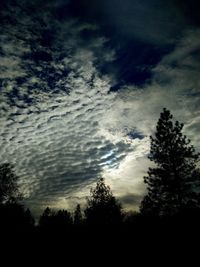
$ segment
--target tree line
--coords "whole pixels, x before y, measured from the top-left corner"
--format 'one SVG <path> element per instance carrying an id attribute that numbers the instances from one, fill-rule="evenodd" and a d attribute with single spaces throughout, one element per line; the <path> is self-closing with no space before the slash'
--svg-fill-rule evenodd
<path id="1" fill-rule="evenodd" d="M 174 222 L 178 219 L 184 220 L 199 220 L 200 216 L 200 171 L 198 167 L 200 154 L 196 152 L 190 141 L 182 132 L 183 124 L 178 121 L 174 122 L 173 117 L 169 110 L 164 108 L 160 115 L 156 128 L 155 134 L 150 137 L 150 146 L 149 159 L 154 163 L 144 178 L 144 182 L 147 186 L 147 192 L 140 204 L 139 212 L 135 213 L 128 213 L 124 211 L 120 202 L 113 194 L 109 186 L 105 184 L 104 178 L 100 178 L 97 182 L 95 187 L 91 189 L 86 206 L 82 212 L 80 204 L 77 205 L 73 213 L 66 210 L 61 210 L 55 211 L 47 207 L 39 219 L 37 228 L 41 230 L 54 230 L 79 229 L 88 227 L 91 228 L 98 225 L 110 227 L 132 226 L 134 224 L 140 225 L 145 222 Z M 29 209 L 27 209 L 19 202 L 22 198 L 17 182 L 19 178 L 15 173 L 12 165 L 8 163 L 0 164 L 0 226 L 4 228 L 23 230 L 29 230 L 35 228 L 35 221 Z"/>

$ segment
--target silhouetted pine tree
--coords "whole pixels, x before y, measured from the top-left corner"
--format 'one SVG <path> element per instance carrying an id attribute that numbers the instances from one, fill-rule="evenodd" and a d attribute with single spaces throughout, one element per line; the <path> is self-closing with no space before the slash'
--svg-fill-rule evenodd
<path id="1" fill-rule="evenodd" d="M 85 210 L 86 223 L 91 224 L 95 224 L 110 225 L 117 224 L 121 223 L 122 217 L 121 205 L 120 204 L 113 195 L 110 189 L 110 187 L 105 185 L 104 180 L 105 179 L 101 178 L 97 181 L 96 187 L 93 189 L 91 189 L 91 195 L 87 200 L 87 206 Z"/>
<path id="2" fill-rule="evenodd" d="M 34 220 L 29 209 L 25 210 L 24 206 L 17 201 L 22 199 L 22 195 L 19 190 L 18 181 L 19 177 L 15 174 L 13 165 L 8 163 L 0 164 L 0 230 L 7 231 L 19 230 L 22 231 L 32 228 L 34 225 Z"/>
<path id="3" fill-rule="evenodd" d="M 80 205 L 81 204 L 77 204 L 74 214 L 74 225 L 81 225 L 83 221 L 81 210 Z"/>
<path id="4" fill-rule="evenodd" d="M 49 228 L 52 224 L 52 219 L 54 215 L 54 213 L 48 206 L 44 211 L 42 215 L 40 217 L 39 222 L 39 226 L 43 228 Z"/>
<path id="5" fill-rule="evenodd" d="M 70 212 L 66 210 L 60 210 L 56 212 L 54 218 L 54 225 L 59 228 L 67 228 L 73 224 L 73 220 L 72 216 Z"/>
<path id="6" fill-rule="evenodd" d="M 59 231 L 65 229 L 66 229 L 73 224 L 73 220 L 71 214 L 71 213 L 66 210 L 58 210 L 57 212 L 53 211 L 48 207 L 44 210 L 44 211 L 42 215 L 40 216 L 39 225 L 41 228 L 45 229 L 49 229 Z"/>
<path id="7" fill-rule="evenodd" d="M 27 225 L 32 226 L 34 226 L 35 222 L 35 220 L 32 214 L 31 213 L 30 209 L 28 208 L 27 208 L 24 213 L 25 220 Z"/>
<path id="8" fill-rule="evenodd" d="M 178 214 L 187 210 L 194 210 L 199 207 L 200 185 L 200 173 L 196 166 L 200 155 L 195 152 L 194 146 L 190 145 L 190 141 L 182 133 L 183 124 L 180 124 L 177 120 L 174 124 L 172 120 L 173 117 L 168 109 L 164 109 L 159 118 L 156 129 L 155 137 L 150 136 L 151 140 L 150 154 L 149 156 L 150 160 L 154 162 L 156 166 L 153 168 L 149 168 L 148 176 L 144 177 L 144 181 L 147 185 L 147 194 L 144 198 L 141 204 L 141 213 L 148 215 L 168 216 Z"/>
<path id="9" fill-rule="evenodd" d="M 12 165 L 8 163 L 5 163 L 0 165 L 0 203 L 12 202 L 16 202 L 18 200 L 22 198 L 22 194 L 19 191 L 19 187 L 17 182 L 18 180 L 18 176 L 15 174 L 13 165 Z"/>

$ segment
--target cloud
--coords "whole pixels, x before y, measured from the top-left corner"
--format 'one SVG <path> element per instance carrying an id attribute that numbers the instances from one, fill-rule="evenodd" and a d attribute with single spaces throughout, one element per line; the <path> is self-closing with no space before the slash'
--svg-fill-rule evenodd
<path id="1" fill-rule="evenodd" d="M 181 30 L 184 25 L 184 21 L 180 13 L 174 6 L 170 1 L 164 2 L 159 0 L 147 1 L 142 2 L 137 0 L 133 1 L 127 0 L 122 2 L 120 1 L 115 0 L 107 2 L 108 7 L 109 12 L 110 20 L 114 21 L 119 32 L 124 35 L 147 42 L 156 44 L 169 43 L 173 42 L 176 35 Z"/>
<path id="2" fill-rule="evenodd" d="M 123 196 L 119 199 L 121 203 L 123 203 L 124 208 L 128 210 L 133 210 L 137 211 L 142 199 L 142 196 L 140 195 L 135 194 L 131 194 L 127 195 L 127 194 Z"/>
<path id="3" fill-rule="evenodd" d="M 149 1 L 129 0 L 121 1 L 117 0 L 103 1 L 99 2 L 90 0 L 77 0 L 71 2 L 72 8 L 75 12 L 74 13 L 87 20 L 97 21 L 105 30 L 108 33 L 120 36 L 134 40 L 156 44 L 156 45 L 173 43 L 177 36 L 177 34 L 181 34 L 182 30 L 187 26 L 186 20 L 181 8 L 173 1 L 167 1 L 155 0 Z M 77 7 L 77 6 L 81 6 L 81 12 Z"/>
<path id="4" fill-rule="evenodd" d="M 109 160 L 106 156 L 112 149 L 115 156 L 111 160 L 117 164 L 121 156 L 123 156 L 129 145 L 119 141 L 115 145 L 100 134 L 99 127 L 99 122 L 113 102 L 114 95 L 108 94 L 109 87 L 109 82 L 105 79 L 100 78 L 95 68 L 89 59 L 85 64 L 85 59 L 76 55 L 67 65 L 75 64 L 77 71 L 74 70 L 69 73 L 66 83 L 70 90 L 70 95 L 62 91 L 55 96 L 52 94 L 47 94 L 42 92 L 37 96 L 35 105 L 24 109 L 15 107 L 15 115 L 9 114 L 12 110 L 7 110 L 7 117 L 1 119 L 1 135 L 5 137 L 2 146 L 1 158 L 15 163 L 19 174 L 22 178 L 22 183 L 28 188 L 28 195 L 40 197 L 47 195 L 57 195 L 69 191 L 74 187 L 97 177 L 101 174 L 102 166 L 109 164 Z M 12 116 L 12 121 L 8 122 L 8 116 Z M 16 96 L 15 103 L 19 101 Z"/>
<path id="5" fill-rule="evenodd" d="M 122 196 L 134 194 L 141 196 L 145 194 L 145 187 L 143 182 L 143 178 L 146 174 L 147 169 L 151 164 L 147 157 L 149 150 L 149 135 L 153 135 L 156 129 L 156 125 L 160 113 L 164 107 L 168 108 L 174 116 L 174 119 L 184 123 L 184 132 L 191 140 L 197 151 L 200 151 L 199 145 L 200 141 L 199 135 L 200 129 L 200 112 L 199 105 L 200 101 L 199 66 L 198 54 L 200 50 L 199 37 L 199 30 L 186 32 L 184 38 L 181 39 L 173 51 L 163 58 L 152 71 L 152 78 L 151 82 L 142 87 L 131 85 L 125 86 L 118 91 L 117 96 L 112 108 L 102 122 L 102 128 L 106 135 L 112 142 L 131 136 L 134 138 L 126 140 L 130 143 L 131 150 L 121 162 L 116 170 L 105 171 L 104 174 L 116 195 L 123 198 Z"/>
<path id="6" fill-rule="evenodd" d="M 20 21 L 8 29 L 2 50 L 4 59 L 0 64 L 7 69 L 2 72 L 1 111 L 0 123 L 1 147 L 0 158 L 2 162 L 11 162 L 15 164 L 17 174 L 20 176 L 20 184 L 25 194 L 26 202 L 37 209 L 46 205 L 57 206 L 62 203 L 66 196 L 70 198 L 77 190 L 80 198 L 82 186 L 86 189 L 88 184 L 92 183 L 100 176 L 105 168 L 116 168 L 121 160 L 125 157 L 130 145 L 119 138 L 114 144 L 102 134 L 100 123 L 112 106 L 116 96 L 114 93 L 110 94 L 111 79 L 99 73 L 97 66 L 104 60 L 112 60 L 114 53 L 108 54 L 108 49 L 104 47 L 106 40 L 99 36 L 87 43 L 81 38 L 81 32 L 85 29 L 95 31 L 95 26 L 78 23 L 74 18 L 61 23 L 54 18 L 53 23 L 50 19 L 52 14 L 46 13 L 44 22 L 37 12 L 33 23 L 33 17 L 28 18 L 29 8 Z M 47 26 L 43 25 L 48 22 L 48 27 L 57 29 L 50 44 L 39 41 L 43 39 Z M 12 12 L 12 19 L 19 20 L 20 7 Z M 16 46 L 23 37 L 23 45 L 16 50 Z M 16 58 L 16 63 L 11 61 L 11 56 Z M 97 58 L 98 53 L 102 55 L 101 59 Z M 30 39 L 32 27 L 34 31 Z M 10 49 L 5 49 L 7 43 Z M 14 40 L 11 44 L 8 40 Z"/>
<path id="7" fill-rule="evenodd" d="M 198 57 L 199 57 L 200 45 L 199 40 L 200 34 L 199 30 L 186 32 L 184 38 L 181 39 L 173 51 L 167 55 L 163 57 L 161 61 L 152 69 L 152 77 L 151 82 L 142 87 L 138 87 L 133 85 L 124 86 L 118 93 L 118 99 L 112 109 L 112 113 L 104 123 L 108 125 L 108 129 L 110 124 L 115 124 L 115 127 L 127 127 L 131 129 L 135 129 L 135 132 L 139 132 L 142 136 L 147 136 L 155 130 L 155 124 L 162 108 L 166 107 L 170 109 L 177 120 L 185 122 L 185 131 L 197 141 L 194 142 L 198 145 L 197 135 L 193 132 L 190 132 L 188 127 L 193 121 L 196 126 L 196 131 L 200 131 L 197 124 L 199 120 L 199 110 L 198 105 L 200 98 L 200 81 L 198 73 L 200 68 Z"/>

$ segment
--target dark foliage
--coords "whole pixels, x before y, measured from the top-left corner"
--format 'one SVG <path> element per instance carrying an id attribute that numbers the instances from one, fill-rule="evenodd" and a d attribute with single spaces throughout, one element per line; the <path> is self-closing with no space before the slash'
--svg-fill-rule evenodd
<path id="1" fill-rule="evenodd" d="M 5 163 L 0 165 L 0 203 L 13 202 L 15 202 L 21 198 L 22 198 L 22 196 L 19 192 L 19 188 L 17 183 L 18 179 L 18 176 L 16 175 L 14 171 L 14 167 L 10 164 L 9 163 Z"/>
<path id="2" fill-rule="evenodd" d="M 44 211 L 40 218 L 39 223 L 39 227 L 45 229 L 57 230 L 61 230 L 69 228 L 72 225 L 73 221 L 71 214 L 71 213 L 66 210 L 58 210 L 57 212 L 53 211 L 48 207 L 44 210 Z"/>
<path id="3" fill-rule="evenodd" d="M 97 183 L 95 188 L 91 190 L 91 195 L 87 200 L 87 206 L 85 210 L 86 223 L 88 224 L 95 225 L 116 225 L 121 223 L 122 219 L 122 214 L 121 205 L 116 199 L 113 195 L 111 191 L 109 186 L 105 185 L 104 180 L 103 178 L 100 178 Z"/>
<path id="4" fill-rule="evenodd" d="M 79 226 L 83 224 L 83 218 L 81 210 L 80 204 L 77 204 L 74 214 L 74 225 L 75 225 Z"/>
<path id="5" fill-rule="evenodd" d="M 26 231 L 32 229 L 34 226 L 35 221 L 29 209 L 25 209 L 23 205 L 16 203 L 8 203 L 4 204 L 1 204 L 0 207 L 0 213 L 1 217 L 0 218 L 0 225 L 1 229 L 5 231 L 6 230 L 10 232 L 14 231 L 12 230 L 19 231 Z"/>
<path id="6" fill-rule="evenodd" d="M 190 143 L 186 136 L 182 134 L 183 124 L 181 124 L 177 121 L 173 122 L 173 117 L 168 109 L 164 109 L 160 116 L 157 124 L 155 136 L 151 137 L 151 145 L 149 159 L 155 163 L 155 167 L 149 169 L 148 176 L 144 177 L 144 181 L 147 185 L 147 194 L 144 198 L 141 204 L 141 213 L 145 215 L 162 216 L 170 216 L 197 212 L 200 204 L 200 173 L 196 166 L 199 159 L 199 154 L 195 153 L 195 149 Z"/>
<path id="7" fill-rule="evenodd" d="M 25 231 L 31 229 L 34 225 L 34 220 L 29 209 L 25 209 L 23 205 L 17 202 L 22 199 L 22 195 L 19 190 L 18 182 L 18 176 L 14 173 L 14 168 L 11 164 L 5 163 L 0 165 L 0 226 L 1 230 L 5 231 L 6 230 L 10 232 L 14 231 Z"/>

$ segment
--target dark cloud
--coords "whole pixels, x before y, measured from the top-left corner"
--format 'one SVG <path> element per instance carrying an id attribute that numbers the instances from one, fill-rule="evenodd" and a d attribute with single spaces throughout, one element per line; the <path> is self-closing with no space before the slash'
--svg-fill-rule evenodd
<path id="1" fill-rule="evenodd" d="M 200 5 L 200 4 L 198 0 L 193 0 L 189 1 L 185 0 L 175 0 L 174 3 L 182 12 L 182 13 L 186 20 L 189 25 L 194 26 L 200 26 L 200 19 L 198 9 L 199 11 Z"/>
<path id="2" fill-rule="evenodd" d="M 117 0 L 104 1 L 82 0 L 73 0 L 68 8 L 68 13 L 80 18 L 83 21 L 88 21 L 100 25 L 102 31 L 110 40 L 108 44 L 112 48 L 116 49 L 117 53 L 116 59 L 111 65 L 106 64 L 102 66 L 101 71 L 112 73 L 116 74 L 119 85 L 131 83 L 141 86 L 150 81 L 152 77 L 150 69 L 159 62 L 163 56 L 173 50 L 179 38 L 181 38 L 187 30 L 194 26 L 199 26 L 199 17 L 198 12 L 199 8 L 199 4 L 197 0 L 187 1 L 172 0 L 168 1 L 160 0 L 147 0 L 143 1 L 135 0 L 127 0 L 123 1 Z M 112 90 L 114 90 L 120 86 L 116 83 Z"/>
<path id="3" fill-rule="evenodd" d="M 180 7 L 171 1 L 153 0 L 149 1 L 129 0 L 122 1 L 118 0 L 104 1 L 81 0 L 71 1 L 69 9 L 70 13 L 84 21 L 95 23 L 99 25 L 104 35 L 109 38 L 108 46 L 115 49 L 117 52 L 116 60 L 109 65 L 105 64 L 101 67 L 101 71 L 112 73 L 115 73 L 120 84 L 129 83 L 133 83 L 138 85 L 142 85 L 151 80 L 151 67 L 156 65 L 164 55 L 173 49 L 174 43 L 176 44 L 177 36 L 181 36 L 187 26 L 187 22 L 183 13 Z"/>
<path id="4" fill-rule="evenodd" d="M 197 0 L 187 1 L 171 0 L 167 1 L 161 0 L 142 1 L 136 0 L 126 0 L 122 1 L 118 0 L 103 1 L 83 0 L 75 0 L 70 2 L 70 7 L 67 6 L 68 13 L 79 17 L 84 20 L 91 21 L 101 24 L 105 28 L 105 32 L 112 35 L 123 35 L 124 37 L 131 38 L 136 37 L 136 40 L 141 39 L 146 41 L 159 43 L 164 42 L 171 42 L 175 36 L 181 32 L 189 24 L 197 24 L 199 19 L 198 13 L 199 3 Z"/>
<path id="5" fill-rule="evenodd" d="M 126 206 L 138 207 L 140 205 L 142 198 L 142 196 L 140 195 L 132 194 L 129 194 L 125 195 L 121 197 L 120 196 L 120 201 Z"/>

